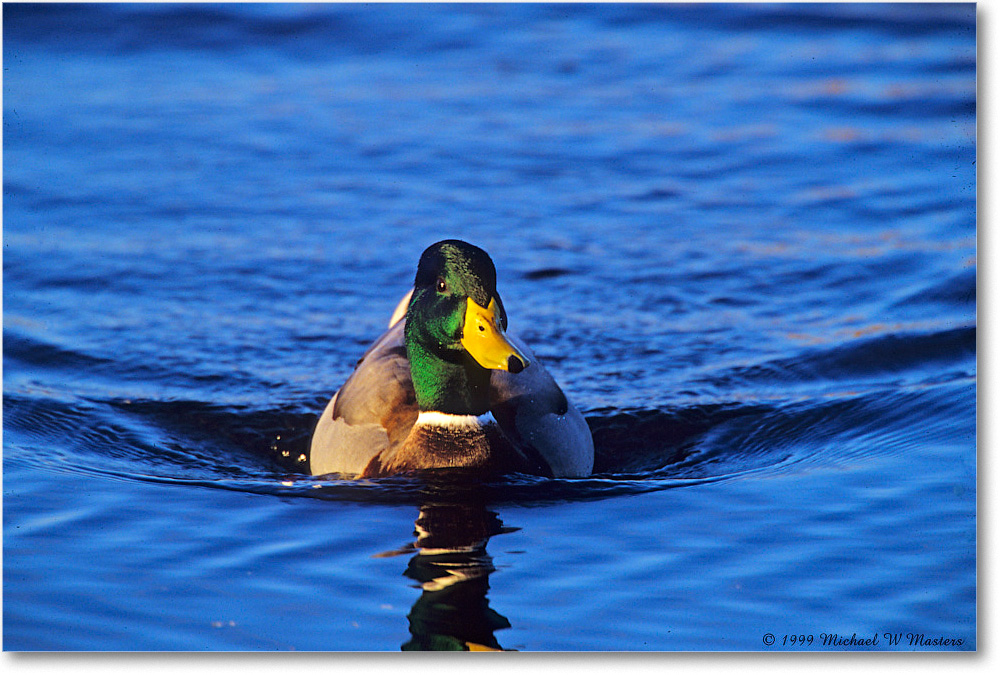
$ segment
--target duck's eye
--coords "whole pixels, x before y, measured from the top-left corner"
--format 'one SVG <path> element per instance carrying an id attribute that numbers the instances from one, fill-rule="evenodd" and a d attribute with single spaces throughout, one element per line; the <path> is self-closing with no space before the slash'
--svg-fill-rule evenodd
<path id="1" fill-rule="evenodd" d="M 438 293 L 443 293 L 447 291 L 447 285 L 444 279 L 439 277 L 436 283 L 436 289 Z"/>

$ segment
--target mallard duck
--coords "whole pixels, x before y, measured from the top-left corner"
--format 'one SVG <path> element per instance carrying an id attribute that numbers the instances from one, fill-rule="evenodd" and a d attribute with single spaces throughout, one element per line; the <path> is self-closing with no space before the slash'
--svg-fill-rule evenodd
<path id="1" fill-rule="evenodd" d="M 587 476 L 593 471 L 594 444 L 586 421 L 524 343 L 507 333 L 507 316 L 497 290 L 495 265 L 484 250 L 457 239 L 433 243 L 420 257 L 413 289 L 403 298 L 390 320 L 388 330 L 365 352 L 354 371 L 325 408 L 313 433 L 309 457 L 309 472 L 314 475 L 337 473 L 373 478 L 448 467 L 463 467 L 489 476 L 516 472 L 551 477 Z"/>

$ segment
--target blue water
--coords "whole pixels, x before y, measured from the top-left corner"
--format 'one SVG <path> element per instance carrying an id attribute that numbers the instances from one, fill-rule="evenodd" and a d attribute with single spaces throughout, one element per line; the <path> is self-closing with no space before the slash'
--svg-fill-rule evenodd
<path id="1" fill-rule="evenodd" d="M 477 646 L 524 650 L 968 650 L 976 648 L 976 19 L 973 5 L 635 6 L 3 5 L 3 643 L 6 650 L 388 650 Z M 316 416 L 387 321 L 426 245 L 453 236 L 491 252 L 512 330 L 526 339 L 589 421 L 597 449 L 596 474 L 588 479 L 548 480 L 518 476 L 484 485 L 438 485 L 400 479 L 360 482 L 303 476 L 281 458 L 305 449 Z M 823 644 L 834 634 L 879 644 Z"/>

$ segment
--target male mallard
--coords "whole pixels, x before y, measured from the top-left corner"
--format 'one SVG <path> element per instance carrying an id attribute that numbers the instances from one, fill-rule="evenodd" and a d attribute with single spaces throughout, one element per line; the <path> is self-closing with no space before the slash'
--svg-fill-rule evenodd
<path id="1" fill-rule="evenodd" d="M 309 464 L 312 475 L 336 473 L 374 477 L 442 467 L 464 467 L 492 475 L 514 472 L 556 477 L 589 476 L 593 467 L 593 442 L 587 423 L 524 344 L 506 333 L 507 317 L 497 289 L 495 265 L 485 251 L 456 239 L 432 244 L 420 257 L 413 289 L 399 305 L 386 332 L 366 352 L 349 378 L 329 403 L 318 421 L 311 443 Z"/>

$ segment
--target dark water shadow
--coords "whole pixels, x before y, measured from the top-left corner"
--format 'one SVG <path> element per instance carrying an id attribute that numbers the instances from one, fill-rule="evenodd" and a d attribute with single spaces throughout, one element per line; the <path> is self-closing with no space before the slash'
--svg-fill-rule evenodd
<path id="1" fill-rule="evenodd" d="M 499 651 L 504 649 L 496 638 L 495 632 L 511 627 L 509 620 L 489 607 L 489 577 L 496 569 L 486 547 L 491 537 L 517 530 L 504 526 L 497 513 L 488 509 L 480 496 L 467 489 L 446 488 L 430 491 L 422 503 L 415 524 L 415 541 L 402 549 L 381 554 L 376 557 L 389 557 L 413 553 L 403 575 L 418 584 L 421 592 L 408 614 L 410 639 L 401 645 L 402 651 Z"/>
<path id="2" fill-rule="evenodd" d="M 962 370 L 943 380 L 838 395 L 763 402 L 727 402 L 644 409 L 603 408 L 586 412 L 595 445 L 595 471 L 590 477 L 571 479 L 553 479 L 517 474 L 483 482 L 458 470 L 436 470 L 431 475 L 365 479 L 332 475 L 316 477 L 304 474 L 318 403 L 312 401 L 263 410 L 179 400 L 59 400 L 9 393 L 4 396 L 4 427 L 13 441 L 4 456 L 31 463 L 58 462 L 60 469 L 146 482 L 207 487 L 288 498 L 305 498 L 344 502 L 422 506 L 429 491 L 475 485 L 478 498 L 491 505 L 536 505 L 605 499 L 736 479 L 762 472 L 785 471 L 805 463 L 835 463 L 850 454 L 896 452 L 914 441 L 914 420 L 921 420 L 921 439 L 954 437 L 954 417 L 973 403 L 975 390 Z M 46 454 L 51 447 L 64 448 L 58 459 Z"/>

